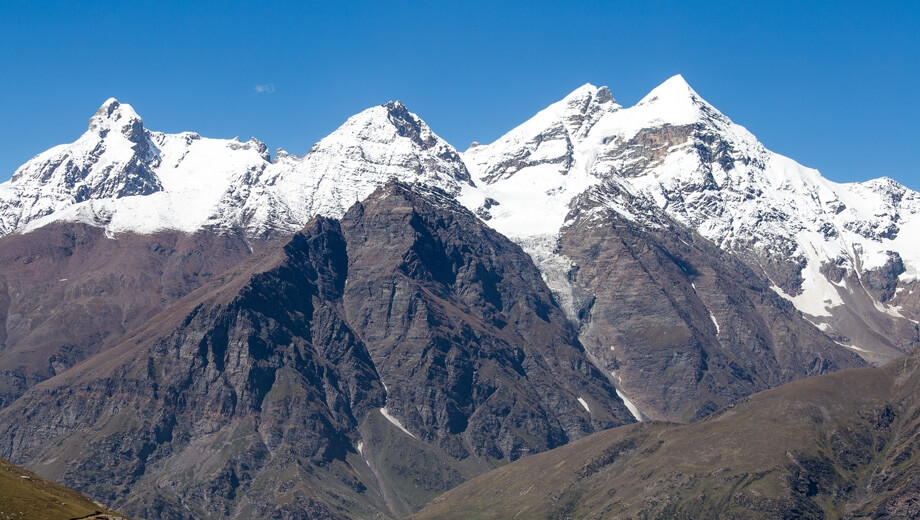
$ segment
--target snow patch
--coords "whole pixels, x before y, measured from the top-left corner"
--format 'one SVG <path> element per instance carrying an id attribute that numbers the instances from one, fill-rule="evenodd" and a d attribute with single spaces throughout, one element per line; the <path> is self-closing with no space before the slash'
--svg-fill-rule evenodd
<path id="1" fill-rule="evenodd" d="M 379 409 L 381 414 L 390 422 L 412 438 L 417 439 L 417 437 L 407 430 L 398 419 L 389 414 L 386 407 L 384 407 Z"/>
<path id="2" fill-rule="evenodd" d="M 558 235 L 538 235 L 526 237 L 508 237 L 519 245 L 529 255 L 539 270 L 544 281 L 556 298 L 559 305 L 571 321 L 577 322 L 577 314 L 575 303 L 574 287 L 569 275 L 574 265 L 569 258 L 557 252 Z"/>
<path id="3" fill-rule="evenodd" d="M 879 312 L 884 313 L 896 318 L 907 319 L 899 312 L 901 307 L 897 307 L 886 305 L 878 301 L 873 299 L 874 306 Z"/>
<path id="4" fill-rule="evenodd" d="M 710 310 L 709 314 L 712 321 L 715 327 L 717 335 L 720 333 L 720 328 L 719 324 L 716 319 L 716 317 L 712 313 Z"/>
<path id="5" fill-rule="evenodd" d="M 624 404 L 633 416 L 637 421 L 642 422 L 643 420 L 642 416 L 638 408 L 620 389 L 616 389 L 616 393 L 618 397 L 622 400 Z"/>
<path id="6" fill-rule="evenodd" d="M 578 397 L 577 399 L 579 403 L 583 406 L 586 411 L 590 414 L 591 411 L 588 404 L 582 397 Z"/>
<path id="7" fill-rule="evenodd" d="M 847 344 L 837 341 L 835 341 L 836 344 L 845 348 L 858 352 L 869 354 L 873 353 L 869 351 L 858 347 L 854 345 L 851 345 Z"/>

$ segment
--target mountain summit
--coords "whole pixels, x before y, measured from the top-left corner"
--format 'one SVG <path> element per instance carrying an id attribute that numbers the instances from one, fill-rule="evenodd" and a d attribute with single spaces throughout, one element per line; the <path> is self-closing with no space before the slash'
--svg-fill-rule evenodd
<path id="1" fill-rule="evenodd" d="M 655 88 L 637 104 L 626 109 L 612 104 L 577 104 L 591 89 L 583 86 L 491 144 L 475 147 L 463 155 L 482 193 L 466 202 L 474 207 L 489 203 L 481 211 L 494 228 L 520 240 L 533 257 L 556 258 L 549 264 L 566 265 L 567 261 L 557 255 L 556 240 L 565 223 L 577 215 L 608 208 L 629 221 L 652 227 L 662 214 L 699 233 L 722 249 L 736 253 L 811 320 L 842 344 L 856 351 L 890 358 L 920 340 L 914 328 L 920 315 L 920 305 L 909 289 L 920 277 L 920 252 L 902 230 L 920 226 L 920 195 L 891 181 L 839 184 L 828 181 L 816 171 L 766 149 L 747 129 L 731 121 L 699 96 L 681 76 L 674 76 Z M 591 123 L 571 132 L 572 117 Z M 574 107 L 597 106 L 583 119 Z"/>
<path id="2" fill-rule="evenodd" d="M 142 120 L 130 105 L 120 103 L 114 98 L 108 98 L 97 111 L 95 115 L 90 119 L 88 131 L 96 134 L 101 138 L 105 138 L 108 133 L 113 130 L 119 132 L 129 141 L 136 144 L 142 144 L 145 134 Z"/>
<path id="3" fill-rule="evenodd" d="M 162 230 L 194 231 L 206 228 L 230 229 L 241 228 L 255 236 L 296 233 L 316 214 L 337 217 L 392 177 L 407 182 L 423 182 L 458 195 L 462 186 L 471 186 L 470 176 L 458 152 L 398 101 L 368 109 L 352 117 L 301 157 L 281 153 L 272 163 L 266 146 L 254 138 L 247 142 L 204 138 L 192 132 L 169 134 L 148 131 L 133 108 L 112 98 L 106 101 L 90 120 L 89 130 L 74 143 L 58 146 L 33 158 L 19 169 L 9 182 L 0 184 L 0 235 L 41 226 L 54 221 L 79 221 L 106 228 L 109 233 L 131 232 L 150 233 Z"/>
<path id="4" fill-rule="evenodd" d="M 559 235 L 572 218 L 606 207 L 626 219 L 650 226 L 660 214 L 699 233 L 722 249 L 735 253 L 836 341 L 864 355 L 890 358 L 920 339 L 914 330 L 920 303 L 906 287 L 920 279 L 920 253 L 906 231 L 920 225 L 920 194 L 884 180 L 842 185 L 825 180 L 818 172 L 766 149 L 756 138 L 705 101 L 679 74 L 663 82 L 631 108 L 618 105 L 608 88 L 585 84 L 489 145 L 475 146 L 461 155 L 398 100 L 372 107 L 352 117 L 302 156 L 279 154 L 272 163 L 265 145 L 258 141 L 206 139 L 194 133 L 166 134 L 148 131 L 132 107 L 109 98 L 90 120 L 89 130 L 74 143 L 53 148 L 24 164 L 9 182 L 0 184 L 0 234 L 33 229 L 54 221 L 76 221 L 106 228 L 108 233 L 239 229 L 249 236 L 264 238 L 296 232 L 316 214 L 336 218 L 390 179 L 421 183 L 445 190 L 502 233 L 521 243 L 540 265 L 562 302 L 572 298 L 567 288 L 558 286 L 572 263 L 556 250 Z"/>
<path id="5" fill-rule="evenodd" d="M 23 227 L 32 221 L 91 200 L 150 195 L 163 189 L 162 185 L 153 169 L 158 159 L 157 149 L 150 141 L 141 119 L 129 105 L 122 105 L 112 98 L 104 103 L 90 120 L 88 129 L 75 143 L 55 147 L 35 157 L 16 171 L 9 182 L 0 186 L 0 234 L 5 234 Z"/>
<path id="6" fill-rule="evenodd" d="M 220 224 L 225 227 L 240 226 L 257 235 L 295 232 L 317 214 L 334 218 L 341 217 L 350 206 L 371 194 L 377 188 L 393 178 L 406 183 L 419 182 L 442 189 L 457 196 L 463 186 L 472 187 L 470 175 L 458 152 L 429 128 L 427 124 L 397 101 L 373 107 L 351 117 L 330 135 L 320 140 L 303 157 L 285 156 L 257 171 L 246 172 L 225 195 L 215 213 Z"/>

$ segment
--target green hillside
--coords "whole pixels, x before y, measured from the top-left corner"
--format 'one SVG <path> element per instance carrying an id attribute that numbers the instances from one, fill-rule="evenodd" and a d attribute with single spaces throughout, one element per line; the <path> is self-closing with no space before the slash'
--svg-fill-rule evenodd
<path id="1" fill-rule="evenodd" d="M 101 506 L 76 491 L 43 479 L 32 473 L 14 465 L 4 459 L 0 459 L 0 520 L 15 519 L 41 519 L 46 520 L 88 518 L 106 518 L 122 516 Z"/>

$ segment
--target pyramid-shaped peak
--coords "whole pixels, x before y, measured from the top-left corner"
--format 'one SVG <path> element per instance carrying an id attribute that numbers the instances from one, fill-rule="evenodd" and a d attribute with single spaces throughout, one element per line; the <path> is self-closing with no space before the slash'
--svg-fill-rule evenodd
<path id="1" fill-rule="evenodd" d="M 92 119 L 117 121 L 125 119 L 140 119 L 140 117 L 136 112 L 131 105 L 121 103 L 113 97 L 106 100 L 95 113 Z"/>
<path id="2" fill-rule="evenodd" d="M 390 101 L 382 106 L 386 111 L 386 117 L 390 124 L 392 124 L 399 136 L 413 140 L 424 148 L 428 148 L 436 144 L 437 139 L 424 122 L 417 116 L 409 111 L 402 101 Z"/>
<path id="3" fill-rule="evenodd" d="M 138 143 L 144 136 L 143 121 L 131 105 L 119 103 L 116 98 L 108 98 L 90 119 L 88 130 L 103 138 L 107 136 L 111 130 L 115 130 L 120 133 L 131 142 Z"/>
<path id="4" fill-rule="evenodd" d="M 673 103 L 688 102 L 701 102 L 702 98 L 693 89 L 687 82 L 682 75 L 678 74 L 671 77 L 662 83 L 650 92 L 638 103 L 639 105 L 657 102 Z"/>

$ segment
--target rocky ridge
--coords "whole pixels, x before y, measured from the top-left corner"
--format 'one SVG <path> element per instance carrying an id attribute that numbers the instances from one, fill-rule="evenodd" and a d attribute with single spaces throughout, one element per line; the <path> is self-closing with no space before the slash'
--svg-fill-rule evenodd
<path id="1" fill-rule="evenodd" d="M 263 243 L 235 233 L 218 234 L 203 232 L 188 234 L 165 230 L 148 236 L 122 232 L 117 240 L 108 239 L 104 229 L 82 223 L 56 222 L 25 234 L 12 234 L 0 239 L 0 393 L 0 407 L 9 405 L 27 389 L 40 381 L 64 372 L 78 363 L 105 351 L 177 300 L 249 256 L 253 248 L 259 249 Z"/>
<path id="2" fill-rule="evenodd" d="M 790 518 L 916 518 L 920 512 L 918 493 L 918 411 L 916 397 L 920 381 L 917 351 L 883 367 L 843 371 L 792 383 L 742 400 L 695 424 L 645 423 L 602 432 L 553 451 L 529 457 L 471 481 L 443 495 L 412 519 L 507 518 L 746 518 L 757 519 Z"/>
<path id="3" fill-rule="evenodd" d="M 497 465 L 633 420 L 606 377 L 594 367 L 527 256 L 515 245 L 488 228 L 443 192 L 390 182 L 337 221 L 317 218 L 282 247 L 267 246 L 174 304 L 91 362 L 80 364 L 36 386 L 0 412 L 5 449 L 3 454 L 142 518 L 294 516 L 306 510 L 312 517 L 399 516 L 415 511 L 435 495 Z"/>

